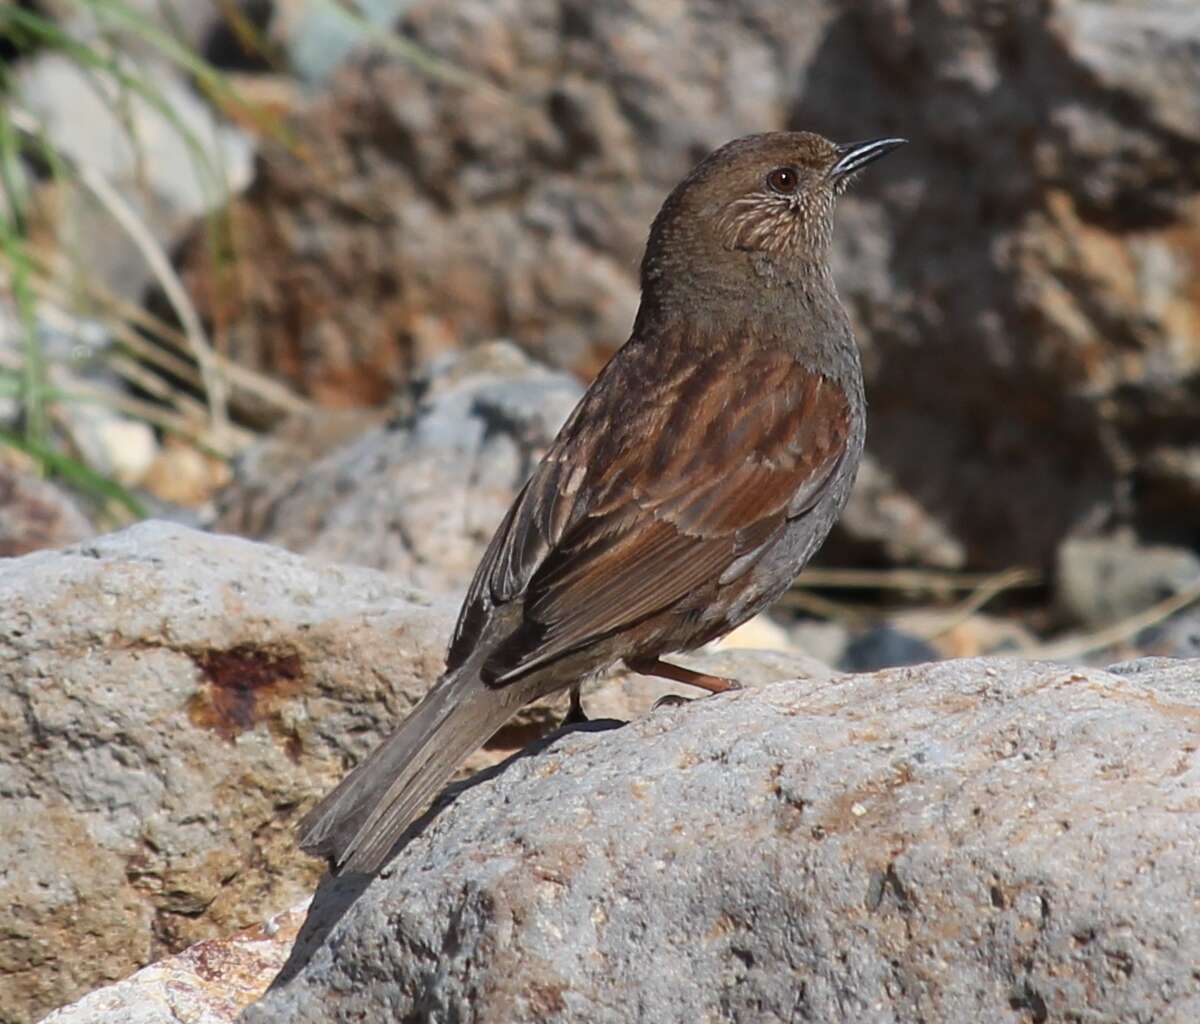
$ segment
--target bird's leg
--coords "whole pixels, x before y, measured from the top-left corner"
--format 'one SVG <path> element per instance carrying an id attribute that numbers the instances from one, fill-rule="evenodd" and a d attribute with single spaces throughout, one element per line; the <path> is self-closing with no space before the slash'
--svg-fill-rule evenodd
<path id="1" fill-rule="evenodd" d="M 580 724 L 589 721 L 582 706 L 581 693 L 581 684 L 577 682 L 570 686 L 570 707 L 561 724 L 563 726 Z"/>
<path id="2" fill-rule="evenodd" d="M 698 687 L 714 694 L 726 692 L 743 688 L 742 684 L 736 680 L 698 672 L 652 658 L 637 658 L 625 662 L 632 670 L 641 674 L 656 676 Z"/>

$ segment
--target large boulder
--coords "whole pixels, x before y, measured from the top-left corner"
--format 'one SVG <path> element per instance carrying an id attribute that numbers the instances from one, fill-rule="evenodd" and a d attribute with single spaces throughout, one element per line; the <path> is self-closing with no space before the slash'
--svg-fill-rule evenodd
<path id="1" fill-rule="evenodd" d="M 0 829 L 7 838 L 0 846 L 0 1020 L 24 1023 L 92 988 L 197 941 L 229 934 L 301 898 L 314 884 L 321 866 L 294 849 L 293 819 L 389 729 L 438 674 L 453 610 L 378 572 L 319 565 L 274 548 L 161 523 L 148 523 L 62 552 L 43 552 L 0 563 Z"/>
<path id="2" fill-rule="evenodd" d="M 226 938 L 204 940 L 175 955 L 144 968 L 127 979 L 91 992 L 73 1004 L 50 1013 L 40 1024 L 233 1024 L 241 1010 L 260 996 L 285 963 L 308 906 L 308 899 L 263 923 Z"/>
<path id="3" fill-rule="evenodd" d="M 288 966 L 268 996 L 242 1016 L 243 1023 L 403 1020 L 538 1022 L 578 1021 L 883 1022 L 1192 1021 L 1200 1018 L 1200 917 L 1196 913 L 1195 863 L 1200 853 L 1200 662 L 1149 661 L 1103 671 L 982 658 L 815 681 L 786 682 L 659 711 L 622 729 L 573 732 L 466 787 L 421 826 L 376 880 L 352 876 L 321 886 Z"/>
<path id="4" fill-rule="evenodd" d="M 1093 0 L 975 4 L 905 0 L 739 0 L 665 5 L 654 0 L 419 0 L 408 5 L 399 30 L 439 64 L 390 49 L 343 69 L 291 124 L 308 157 L 267 153 L 250 193 L 231 210 L 242 260 L 214 267 L 201 236 L 184 257 L 184 274 L 238 359 L 276 373 L 330 405 L 382 401 L 438 351 L 503 335 L 550 362 L 588 376 L 628 334 L 637 300 L 636 268 L 651 218 L 668 190 L 705 151 L 748 130 L 802 126 L 842 139 L 889 133 L 913 140 L 841 203 L 834 268 L 866 352 L 876 504 L 847 515 L 854 528 L 833 538 L 842 557 L 907 559 L 947 567 L 1050 563 L 1061 537 L 1110 516 L 1154 533 L 1177 525 L 1178 507 L 1200 501 L 1200 463 L 1191 440 L 1200 428 L 1200 298 L 1195 288 L 1200 220 L 1200 9 L 1189 0 L 1112 3 Z"/>
<path id="5" fill-rule="evenodd" d="M 0 1020 L 17 1024 L 195 942 L 227 936 L 308 895 L 322 866 L 295 849 L 294 821 L 395 726 L 440 673 L 456 605 L 372 570 L 323 564 L 269 546 L 150 521 L 64 551 L 0 560 L 0 829 L 7 838 L 0 846 Z M 523 710 L 462 767 L 465 774 L 493 764 L 555 726 L 565 709 L 563 696 Z M 594 683 L 586 701 L 590 714 L 628 718 L 644 714 L 661 694 L 688 689 L 627 674 Z M 693 662 L 698 668 L 738 675 L 750 684 L 800 674 L 828 676 L 828 669 L 802 657 L 731 652 Z"/>

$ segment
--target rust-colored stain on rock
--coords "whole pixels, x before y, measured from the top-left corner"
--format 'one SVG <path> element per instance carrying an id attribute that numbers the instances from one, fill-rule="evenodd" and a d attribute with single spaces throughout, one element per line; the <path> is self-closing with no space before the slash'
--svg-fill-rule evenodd
<path id="1" fill-rule="evenodd" d="M 304 681 L 300 658 L 293 652 L 284 652 L 241 646 L 222 651 L 211 651 L 193 655 L 194 661 L 205 677 L 205 684 L 189 699 L 188 719 L 197 727 L 209 729 L 230 740 L 272 716 L 282 701 L 298 693 Z"/>

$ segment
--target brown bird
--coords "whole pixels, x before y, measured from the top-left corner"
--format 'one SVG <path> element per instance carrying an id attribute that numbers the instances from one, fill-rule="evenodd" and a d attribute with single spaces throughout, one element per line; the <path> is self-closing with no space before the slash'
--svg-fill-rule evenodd
<path id="1" fill-rule="evenodd" d="M 858 170 L 904 142 L 890 137 L 843 146 L 801 131 L 753 135 L 730 142 L 707 157 L 670 193 L 652 226 L 641 270 L 642 298 L 631 337 L 600 372 L 513 503 L 476 570 L 458 619 L 443 675 L 400 727 L 306 816 L 301 825 L 301 848 L 329 859 L 334 870 L 373 871 L 462 761 L 527 703 L 572 685 L 575 711 L 579 682 L 617 663 L 719 692 L 739 684 L 661 662 L 661 654 L 695 648 L 728 632 L 779 597 L 822 543 L 848 498 L 866 435 L 860 357 L 828 264 L 835 201 Z"/>

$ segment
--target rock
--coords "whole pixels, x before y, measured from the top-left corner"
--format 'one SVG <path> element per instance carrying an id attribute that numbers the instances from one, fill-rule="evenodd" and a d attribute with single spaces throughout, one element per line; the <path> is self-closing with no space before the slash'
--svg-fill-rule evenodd
<path id="1" fill-rule="evenodd" d="M 790 626 L 789 631 L 792 647 L 828 665 L 838 665 L 850 639 L 850 630 L 843 622 L 814 619 L 801 619 Z"/>
<path id="2" fill-rule="evenodd" d="M 885 623 L 869 629 L 851 639 L 841 657 L 840 667 L 849 672 L 863 672 L 896 666 L 904 666 L 939 660 L 941 656 L 938 651 L 923 639 L 898 629 L 892 624 Z"/>
<path id="3" fill-rule="evenodd" d="M 360 436 L 387 420 L 386 409 L 333 409 L 317 408 L 304 413 L 293 414 L 282 421 L 268 434 L 243 449 L 234 460 L 232 481 L 217 497 L 216 526 L 220 531 L 260 539 L 271 530 L 276 506 L 287 502 L 289 492 L 298 487 L 303 488 L 305 475 L 330 453 L 357 440 Z M 293 535 L 293 543 L 304 544 Z"/>
<path id="4" fill-rule="evenodd" d="M 310 902 L 306 899 L 303 903 L 270 919 L 265 923 L 227 938 L 202 941 L 181 953 L 154 964 L 113 985 L 90 993 L 74 1004 L 49 1014 L 40 1024 L 180 1024 L 233 1024 L 241 1010 L 260 996 L 285 963 Z"/>
<path id="5" fill-rule="evenodd" d="M 1141 543 L 1127 530 L 1110 536 L 1070 539 L 1060 546 L 1057 569 L 1057 601 L 1062 610 L 1074 621 L 1091 628 L 1110 625 L 1143 611 L 1200 581 L 1200 552 L 1187 548 Z"/>
<path id="6" fill-rule="evenodd" d="M 663 5 L 652 0 L 416 0 L 400 24 L 405 38 L 492 88 L 449 83 L 391 52 L 355 62 L 335 75 L 291 124 L 312 158 L 301 164 L 282 151 L 267 153 L 251 193 L 231 210 L 247 257 L 219 282 L 199 237 L 188 248 L 183 267 L 210 318 L 228 327 L 231 352 L 328 403 L 377 402 L 444 348 L 507 335 L 536 356 L 587 377 L 628 334 L 637 298 L 636 268 L 649 223 L 666 192 L 706 150 L 751 128 L 806 127 L 838 137 L 896 133 L 915 141 L 842 202 L 835 242 L 836 276 L 865 350 L 872 419 L 868 444 L 875 476 L 855 499 L 829 549 L 831 559 L 895 559 L 945 567 L 1051 566 L 1059 542 L 1098 515 L 1137 523 L 1150 537 L 1178 527 L 1179 510 L 1200 503 L 1200 461 L 1190 440 L 1200 433 L 1200 298 L 1194 288 L 1200 223 L 1200 133 L 1196 107 L 1200 18 L 1190 0 L 989 4 L 765 0 Z"/>
<path id="7" fill-rule="evenodd" d="M 189 508 L 205 507 L 229 482 L 232 474 L 226 461 L 203 451 L 182 439 L 168 437 L 143 474 L 141 483 L 153 496 L 163 502 Z"/>
<path id="8" fill-rule="evenodd" d="M 147 422 L 118 414 L 100 404 L 80 403 L 66 403 L 61 423 L 68 432 L 81 460 L 91 469 L 126 486 L 141 484 L 156 461 L 162 457 L 154 430 Z"/>
<path id="9" fill-rule="evenodd" d="M 0 849 L 0 1019 L 19 1024 L 195 942 L 225 936 L 310 892 L 321 866 L 294 848 L 294 821 L 395 726 L 440 673 L 456 606 L 371 570 L 321 564 L 272 547 L 159 522 L 148 522 L 66 551 L 0 561 L 0 830 L 10 838 Z M 698 669 L 736 676 L 748 684 L 791 677 L 828 678 L 829 669 L 803 656 L 735 651 L 680 659 Z M 643 714 L 665 693 L 697 694 L 689 688 L 623 673 L 590 685 L 584 699 L 591 716 L 626 719 Z M 466 773 L 488 766 L 556 726 L 566 708 L 566 695 L 523 711 L 463 766 Z"/>
<path id="10" fill-rule="evenodd" d="M 1140 651 L 1152 656 L 1175 658 L 1200 658 L 1200 609 L 1194 606 L 1140 632 L 1133 643 Z"/>
<path id="11" fill-rule="evenodd" d="M 74 500 L 57 486 L 9 463 L 0 449 L 0 560 L 47 548 L 63 547 L 93 535 L 93 527 Z"/>
<path id="12" fill-rule="evenodd" d="M 715 648 L 721 650 L 767 650 L 784 652 L 795 650 L 787 630 L 765 614 L 758 614 L 714 643 Z"/>
<path id="13" fill-rule="evenodd" d="M 320 867 L 295 849 L 291 828 L 299 811 L 325 791 L 390 728 L 439 673 L 453 610 L 375 572 L 315 564 L 277 549 L 152 521 L 67 551 L 40 553 L 0 563 L 0 829 L 8 838 L 0 852 L 0 1019 L 21 1023 L 194 942 L 227 935 L 306 895 Z"/>
<path id="14" fill-rule="evenodd" d="M 269 456 L 256 449 L 240 461 L 234 486 L 221 498 L 217 529 L 239 531 L 330 562 L 358 564 L 395 573 L 424 590 L 461 595 L 506 509 L 582 392 L 574 380 L 536 365 L 508 343 L 492 343 L 434 365 L 428 378 L 414 386 L 407 411 L 317 460 L 308 460 L 314 446 L 301 436 L 290 470 L 277 444 L 267 441 Z"/>
<path id="15" fill-rule="evenodd" d="M 306 0 L 276 0 L 270 30 L 272 39 L 286 55 L 291 71 L 303 81 L 312 84 L 323 82 L 357 49 L 378 42 L 378 35 L 390 34 L 393 24 L 408 4 L 407 0 L 359 0 L 355 18 L 334 5 Z"/>
<path id="16" fill-rule="evenodd" d="M 1200 1012 L 1200 919 L 1194 912 L 1194 866 L 1200 834 L 1197 661 L 1118 675 L 1006 660 L 977 660 L 920 666 L 831 681 L 787 682 L 663 710 L 622 729 L 572 732 L 459 791 L 372 882 L 353 877 L 322 885 L 291 960 L 273 989 L 241 1017 L 244 1024 L 392 1019 L 527 1022 L 656 1020 L 885 1022 L 1194 1020 Z"/>
<path id="17" fill-rule="evenodd" d="M 867 453 L 861 463 L 850 500 L 841 518 L 835 535 L 823 551 L 821 559 L 826 564 L 865 562 L 872 564 L 917 564 L 944 569 L 961 569 L 968 563 L 968 553 L 964 545 L 937 516 L 904 490 L 895 477 L 883 468 L 873 455 Z"/>
<path id="18" fill-rule="evenodd" d="M 1038 640 L 1034 633 L 1015 617 L 973 613 L 965 617 L 955 608 L 936 607 L 902 610 L 889 616 L 889 623 L 899 631 L 924 640 L 934 649 L 938 658 L 968 658 L 991 654 L 1020 654 L 1036 647 Z"/>
<path id="19" fill-rule="evenodd" d="M 98 473 L 128 486 L 138 484 L 159 451 L 154 431 L 146 422 L 122 414 L 113 408 L 125 394 L 126 383 L 107 362 L 117 348 L 103 322 L 74 314 L 48 301 L 39 303 L 34 311 L 33 333 L 45 366 L 49 388 L 70 397 L 54 403 L 53 419 L 63 448 Z M 23 328 L 15 308 L 0 299 L 0 371 L 17 371 L 23 364 Z M 0 424 L 10 430 L 18 430 L 21 412 L 17 399 L 0 398 Z"/>

